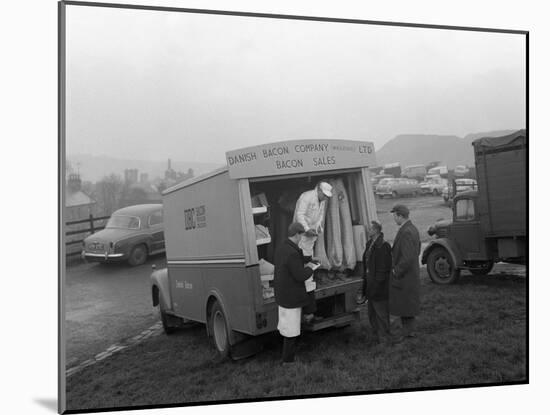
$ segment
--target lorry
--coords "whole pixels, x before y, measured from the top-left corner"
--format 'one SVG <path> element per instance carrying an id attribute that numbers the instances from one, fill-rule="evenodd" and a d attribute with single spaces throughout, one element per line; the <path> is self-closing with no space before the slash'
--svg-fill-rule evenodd
<path id="1" fill-rule="evenodd" d="M 527 138 L 525 130 L 520 130 L 510 135 L 499 137 L 477 139 L 472 143 L 474 151 L 476 172 L 478 177 L 477 190 L 469 190 L 455 194 L 451 204 L 453 215 L 452 220 L 440 220 L 429 228 L 428 234 L 435 237 L 426 247 L 422 254 L 421 262 L 426 265 L 431 280 L 440 284 L 450 284 L 457 281 L 462 270 L 467 270 L 476 275 L 484 275 L 489 273 L 496 262 L 503 262 L 525 264 L 527 255 Z"/>
<path id="2" fill-rule="evenodd" d="M 401 176 L 402 171 L 401 166 L 399 162 L 395 162 L 393 163 L 389 163 L 384 165 L 383 168 L 383 174 L 387 175 L 391 175 L 391 176 L 396 178 Z"/>
<path id="3" fill-rule="evenodd" d="M 192 322 L 205 324 L 207 332 L 219 357 L 236 359 L 246 356 L 247 347 L 239 347 L 257 337 L 277 330 L 278 311 L 272 285 L 274 249 L 286 239 L 286 230 L 291 222 L 296 201 L 302 191 L 313 189 L 318 182 L 338 179 L 345 183 L 353 226 L 365 229 L 377 216 L 369 169 L 376 164 L 373 144 L 369 142 L 342 140 L 291 140 L 239 149 L 226 153 L 227 165 L 207 174 L 176 185 L 163 191 L 163 200 L 167 267 L 153 272 L 151 276 L 151 292 L 153 305 L 159 307 L 161 321 L 167 334 Z M 304 326 L 304 330 L 317 330 L 348 325 L 360 316 L 355 296 L 362 285 L 361 265 L 358 261 L 356 268 L 318 281 L 314 295 L 320 319 Z"/>
<path id="4" fill-rule="evenodd" d="M 426 166 L 422 164 L 418 164 L 420 165 L 413 165 L 404 167 L 402 170 L 401 176 L 405 178 L 416 179 L 414 180 L 420 181 L 424 180 L 424 178 L 427 173 Z"/>

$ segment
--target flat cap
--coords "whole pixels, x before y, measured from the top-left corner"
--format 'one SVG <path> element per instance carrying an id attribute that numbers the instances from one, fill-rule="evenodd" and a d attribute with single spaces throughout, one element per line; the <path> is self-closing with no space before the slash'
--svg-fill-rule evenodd
<path id="1" fill-rule="evenodd" d="M 392 209 L 390 212 L 399 214 L 400 216 L 407 217 L 409 216 L 409 211 L 408 207 L 402 204 L 396 204 Z"/>

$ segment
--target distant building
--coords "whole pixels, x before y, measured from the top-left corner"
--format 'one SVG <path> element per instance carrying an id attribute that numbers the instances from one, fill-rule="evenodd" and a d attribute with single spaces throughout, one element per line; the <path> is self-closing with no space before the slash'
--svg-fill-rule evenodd
<path id="1" fill-rule="evenodd" d="M 79 174 L 74 173 L 70 173 L 67 178 L 65 193 L 65 218 L 66 222 L 77 221 L 87 219 L 92 215 L 98 217 L 98 211 L 97 202 L 81 190 L 82 182 Z M 65 243 L 69 242 L 66 246 L 66 253 L 78 253 L 81 249 L 80 240 L 87 236 L 86 232 L 78 234 L 65 236 Z M 81 229 L 90 229 L 89 222 L 78 224 L 65 226 L 65 231 L 73 231 Z M 72 245 L 70 242 L 75 242 Z"/>
<path id="2" fill-rule="evenodd" d="M 171 159 L 168 159 L 168 164 L 166 172 L 165 170 L 164 184 L 164 188 L 170 187 L 176 184 L 194 177 L 194 172 L 192 168 L 188 169 L 187 173 L 177 172 L 172 168 L 171 163 Z"/>
<path id="3" fill-rule="evenodd" d="M 149 178 L 147 173 L 141 173 L 140 176 L 139 183 L 141 184 L 145 184 L 149 182 Z"/>
<path id="4" fill-rule="evenodd" d="M 90 214 L 96 214 L 97 202 L 81 190 L 82 181 L 79 174 L 72 173 L 68 175 L 65 196 L 66 220 L 70 221 L 88 218 Z"/>
<path id="5" fill-rule="evenodd" d="M 136 169 L 125 169 L 124 172 L 124 179 L 126 184 L 130 185 L 134 184 L 138 182 L 138 170 Z"/>

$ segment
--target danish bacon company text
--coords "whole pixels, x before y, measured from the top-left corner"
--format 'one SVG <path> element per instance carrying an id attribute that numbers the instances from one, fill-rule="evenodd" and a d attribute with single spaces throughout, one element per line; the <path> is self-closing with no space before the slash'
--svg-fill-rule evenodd
<path id="1" fill-rule="evenodd" d="M 247 152 L 249 153 L 240 154 L 232 156 L 228 156 L 228 162 L 230 166 L 236 164 L 244 163 L 252 161 L 257 159 L 257 156 L 255 152 Z"/>

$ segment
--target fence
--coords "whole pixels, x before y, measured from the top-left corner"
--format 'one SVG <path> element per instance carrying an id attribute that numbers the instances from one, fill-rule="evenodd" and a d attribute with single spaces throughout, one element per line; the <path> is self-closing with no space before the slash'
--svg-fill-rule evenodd
<path id="1" fill-rule="evenodd" d="M 79 225 L 89 224 L 89 227 L 79 227 L 79 229 L 69 230 L 65 232 L 65 236 L 68 237 L 75 235 L 84 234 L 90 233 L 91 234 L 103 229 L 104 229 L 105 225 L 105 221 L 111 216 L 95 217 L 90 213 L 89 218 L 73 221 L 66 222 L 66 227 L 72 227 Z M 71 249 L 72 247 L 82 243 L 84 239 L 87 235 L 83 235 L 82 239 L 72 239 L 65 242 L 66 248 L 66 256 L 67 258 L 75 256 L 81 254 L 81 249 L 77 247 L 79 249 Z M 102 222 L 98 224 L 95 222 Z"/>

